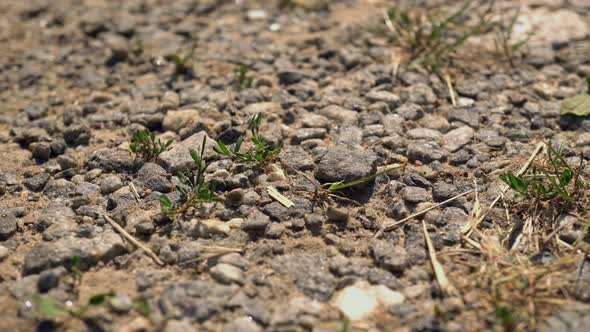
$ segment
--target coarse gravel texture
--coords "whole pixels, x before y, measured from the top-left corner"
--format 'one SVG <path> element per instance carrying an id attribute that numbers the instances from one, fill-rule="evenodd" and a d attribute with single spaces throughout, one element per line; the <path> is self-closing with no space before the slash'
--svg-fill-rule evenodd
<path id="1" fill-rule="evenodd" d="M 462 230 L 475 205 L 473 193 L 453 201 L 372 239 L 382 225 L 408 216 L 475 187 L 482 207 L 488 207 L 503 185 L 498 176 L 502 171 L 519 169 L 541 139 L 566 142 L 587 162 L 590 157 L 590 118 L 559 117 L 560 100 L 585 91 L 584 76 L 590 74 L 590 4 L 586 1 L 502 1 L 504 6 L 522 5 L 522 29 L 543 22 L 512 66 L 476 41 L 463 47 L 474 56 L 457 62 L 451 76 L 458 104 L 453 107 L 446 82 L 437 75 L 401 66 L 392 77 L 392 41 L 373 30 L 387 4 L 378 1 L 356 0 L 333 1 L 319 9 L 279 5 L 279 1 L 142 1 L 0 0 L 0 290 L 0 331 L 339 331 L 347 313 L 340 303 L 358 297 L 362 311 L 350 331 L 508 331 L 511 324 L 488 305 L 493 294 L 469 288 L 462 278 L 476 272 L 483 259 L 464 243 Z M 198 147 L 205 135 L 208 139 L 205 156 L 209 163 L 207 178 L 220 182 L 216 193 L 225 201 L 205 204 L 171 220 L 161 214 L 159 200 L 163 193 L 178 200 L 176 173 L 193 165 L 188 149 Z M 545 331 L 585 331 L 590 325 L 590 263 L 580 264 L 587 255 L 563 271 L 576 281 L 575 288 L 563 290 L 558 301 L 570 301 L 548 312 L 537 302 L 536 330 Z M 248 116 L 263 113 L 261 134 L 282 151 L 270 165 L 242 164 L 214 154 L 212 147 L 217 138 L 230 145 L 247 130 Z M 42 320 L 30 301 L 38 294 L 82 307 L 92 295 L 113 291 L 118 295 L 79 318 Z M 152 162 L 145 162 L 130 152 L 128 143 L 140 129 L 154 130 L 163 140 L 174 139 L 171 149 Z M 398 163 L 408 163 L 404 169 L 335 194 L 344 196 L 315 201 L 315 182 L 352 181 Z M 446 295 L 437 283 L 424 240 L 422 219 L 426 226 L 442 265 L 459 292 Z M 132 245 L 104 219 L 106 214 L 157 255 L 163 266 Z M 498 203 L 480 227 L 488 229 L 507 224 L 505 207 Z M 270 184 L 295 203 L 290 209 L 273 200 L 265 190 Z M 195 47 L 186 72 L 177 72 L 169 55 L 185 56 Z M 576 231 L 564 227 L 559 239 L 571 244 L 576 238 Z M 539 267 L 555 258 L 551 252 L 540 250 L 536 261 Z M 239 81 L 236 69 L 245 65 L 252 85 Z M 146 302 L 147 313 L 137 306 L 138 298 Z M 231 253 L 212 254 L 219 246 Z"/>

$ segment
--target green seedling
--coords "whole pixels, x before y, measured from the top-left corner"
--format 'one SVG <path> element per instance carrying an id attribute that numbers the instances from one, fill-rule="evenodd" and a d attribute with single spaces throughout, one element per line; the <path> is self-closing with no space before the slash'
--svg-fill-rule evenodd
<path id="1" fill-rule="evenodd" d="M 138 130 L 133 140 L 130 145 L 130 150 L 139 157 L 148 162 L 152 161 L 157 160 L 160 154 L 168 150 L 170 146 L 173 142 L 172 138 L 165 143 L 160 140 L 161 139 L 156 137 L 156 133 L 148 130 Z"/>
<path id="2" fill-rule="evenodd" d="M 245 152 L 240 152 L 244 137 L 242 136 L 238 139 L 233 148 L 229 147 L 220 140 L 217 141 L 217 147 L 214 147 L 214 151 L 220 155 L 224 155 L 242 162 L 253 162 L 260 165 L 265 164 L 274 159 L 280 151 L 280 148 L 271 149 L 264 136 L 261 135 L 259 130 L 260 128 L 262 118 L 262 114 L 258 113 L 250 118 L 248 122 L 248 128 L 251 133 L 251 138 L 254 148 Z"/>
<path id="3" fill-rule="evenodd" d="M 183 56 L 180 56 L 176 54 L 171 54 L 165 57 L 169 60 L 173 62 L 175 66 L 175 74 L 179 75 L 188 74 L 192 70 L 190 62 L 191 62 L 195 53 L 196 45 L 193 45 L 189 53 Z"/>
<path id="4" fill-rule="evenodd" d="M 588 86 L 587 93 L 583 93 L 575 96 L 564 99 L 561 104 L 560 109 L 560 115 L 586 116 L 590 116 L 590 75 L 586 77 L 586 81 Z"/>
<path id="5" fill-rule="evenodd" d="M 240 65 L 235 71 L 235 77 L 236 75 L 234 86 L 235 90 L 238 91 L 238 92 L 251 87 L 253 82 L 253 77 L 249 75 L 248 74 L 249 69 L 248 67 L 244 65 Z"/>
<path id="6" fill-rule="evenodd" d="M 551 144 L 547 144 L 547 156 L 548 164 L 546 167 L 534 166 L 528 172 L 523 175 L 517 175 L 510 173 L 505 173 L 500 175 L 500 179 L 506 183 L 509 187 L 525 198 L 531 198 L 537 200 L 550 200 L 556 197 L 561 197 L 564 201 L 572 203 L 572 193 L 578 189 L 578 184 L 576 180 L 576 173 L 563 157 L 563 145 L 557 149 L 553 148 Z"/>
<path id="7" fill-rule="evenodd" d="M 393 165 L 371 175 L 349 182 L 345 182 L 341 181 L 332 183 L 328 183 L 320 184 L 317 180 L 290 166 L 289 167 L 309 181 L 314 187 L 313 197 L 312 202 L 321 206 L 325 210 L 328 206 L 328 202 L 333 203 L 333 199 L 355 204 L 359 204 L 355 201 L 348 198 L 335 194 L 341 190 L 353 187 L 362 183 L 368 182 L 376 178 L 381 175 L 386 174 L 392 171 L 400 169 L 405 169 L 407 162 L 403 163 Z"/>
<path id="8" fill-rule="evenodd" d="M 79 286 L 81 284 L 82 278 L 82 273 L 79 268 L 79 257 L 74 255 L 71 259 L 70 264 L 70 271 L 72 274 L 74 280 L 74 284 Z"/>
<path id="9" fill-rule="evenodd" d="M 514 56 L 530 39 L 534 34 L 533 30 L 529 31 L 525 37 L 519 40 L 514 40 L 513 31 L 514 33 L 514 28 L 518 20 L 520 13 L 520 7 L 514 9 L 513 13 L 506 25 L 504 17 L 497 23 L 495 34 L 495 45 L 497 50 L 509 61 L 510 65 L 514 67 Z"/>
<path id="10" fill-rule="evenodd" d="M 216 181 L 209 182 L 205 180 L 205 175 L 208 165 L 204 159 L 204 155 L 206 143 L 206 136 L 204 136 L 201 146 L 199 150 L 189 149 L 190 154 L 194 164 L 194 169 L 178 173 L 180 184 L 176 186 L 177 191 L 181 194 L 181 203 L 173 203 L 166 195 L 162 195 L 160 199 L 163 215 L 172 216 L 176 214 L 185 212 L 190 207 L 194 207 L 206 202 L 217 202 L 221 200 L 215 193 L 216 187 Z"/>
<path id="11" fill-rule="evenodd" d="M 495 305 L 495 312 L 496 316 L 502 324 L 504 331 L 508 332 L 515 331 L 518 324 L 520 320 L 519 316 L 513 312 L 508 303 L 504 302 L 496 302 Z"/>
<path id="12" fill-rule="evenodd" d="M 103 293 L 99 293 L 91 296 L 86 304 L 78 307 L 69 306 L 48 296 L 39 294 L 33 294 L 32 303 L 35 316 L 40 319 L 52 321 L 56 321 L 69 318 L 84 320 L 88 311 L 94 307 L 98 307 L 106 304 L 111 299 L 117 296 L 113 291 Z M 147 316 L 150 312 L 149 304 L 146 299 L 142 297 L 133 299 L 133 306 L 136 311 L 142 315 Z"/>
<path id="13" fill-rule="evenodd" d="M 463 5 L 453 12 L 445 16 L 440 17 L 437 13 L 429 12 L 424 13 L 419 10 L 408 10 L 394 6 L 387 11 L 386 24 L 390 40 L 408 52 L 408 59 L 412 59 L 409 65 L 420 67 L 432 72 L 439 73 L 441 68 L 447 66 L 452 58 L 456 56 L 458 49 L 468 41 L 471 37 L 482 34 L 490 27 L 493 2 L 482 12 L 478 16 L 478 23 L 468 26 L 466 22 L 467 13 L 477 13 L 478 4 L 473 5 L 471 1 L 466 1 Z"/>

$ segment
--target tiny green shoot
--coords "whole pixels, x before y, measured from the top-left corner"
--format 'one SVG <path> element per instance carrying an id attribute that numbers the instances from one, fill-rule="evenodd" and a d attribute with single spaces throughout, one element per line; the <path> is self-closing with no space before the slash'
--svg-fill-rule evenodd
<path id="1" fill-rule="evenodd" d="M 182 213 L 190 207 L 194 207 L 205 202 L 217 202 L 221 200 L 215 193 L 216 187 L 216 181 L 205 181 L 205 173 L 209 165 L 205 162 L 204 157 L 206 142 L 206 137 L 204 135 L 200 150 L 188 149 L 194 164 L 194 168 L 177 174 L 181 185 L 176 185 L 177 190 L 181 196 L 181 203 L 173 203 L 168 196 L 162 195 L 160 199 L 162 214 L 169 216 L 173 216 L 178 213 Z"/>
<path id="2" fill-rule="evenodd" d="M 263 114 L 259 113 L 250 118 L 248 122 L 248 128 L 251 133 L 251 140 L 254 146 L 254 148 L 245 152 L 240 152 L 244 137 L 240 137 L 231 149 L 224 143 L 220 140 L 217 141 L 217 146 L 213 148 L 215 152 L 221 155 L 224 155 L 242 162 L 253 162 L 259 164 L 264 164 L 274 159 L 280 151 L 280 148 L 271 148 L 265 137 L 260 134 L 260 128 Z"/>
<path id="3" fill-rule="evenodd" d="M 170 139 L 164 143 L 161 139 L 156 137 L 156 133 L 148 130 L 138 130 L 135 135 L 133 140 L 130 145 L 130 150 L 139 157 L 148 162 L 157 160 L 160 154 L 168 150 L 173 142 L 174 140 Z"/>

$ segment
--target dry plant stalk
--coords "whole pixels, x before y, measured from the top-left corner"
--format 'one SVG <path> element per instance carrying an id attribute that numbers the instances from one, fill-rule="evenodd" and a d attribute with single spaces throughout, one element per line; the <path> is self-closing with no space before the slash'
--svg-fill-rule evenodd
<path id="1" fill-rule="evenodd" d="M 127 232 L 117 223 L 111 218 L 105 214 L 103 216 L 105 220 L 111 224 L 113 228 L 121 234 L 121 235 L 135 246 L 141 249 L 149 256 L 159 265 L 165 265 L 152 250 L 142 244 Z"/>
<path id="2" fill-rule="evenodd" d="M 442 264 L 437 259 L 435 250 L 430 237 L 427 230 L 426 224 L 424 220 L 422 220 L 423 231 L 428 250 L 429 257 L 435 274 L 436 279 L 441 289 L 445 295 L 450 296 L 454 296 L 458 295 L 458 293 L 454 286 L 450 283 L 444 271 Z"/>

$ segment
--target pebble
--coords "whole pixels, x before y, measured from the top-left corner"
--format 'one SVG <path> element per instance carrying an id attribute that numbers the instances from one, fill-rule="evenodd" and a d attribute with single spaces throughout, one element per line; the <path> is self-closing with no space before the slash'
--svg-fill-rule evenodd
<path id="1" fill-rule="evenodd" d="M 360 281 L 343 289 L 335 295 L 333 302 L 338 309 L 352 321 L 356 322 L 368 319 L 379 312 L 379 310 L 386 310 L 392 306 L 401 304 L 405 301 L 405 297 L 401 293 L 393 291 L 383 285 L 373 286 L 363 281 Z"/>

